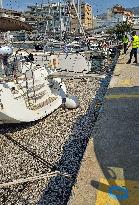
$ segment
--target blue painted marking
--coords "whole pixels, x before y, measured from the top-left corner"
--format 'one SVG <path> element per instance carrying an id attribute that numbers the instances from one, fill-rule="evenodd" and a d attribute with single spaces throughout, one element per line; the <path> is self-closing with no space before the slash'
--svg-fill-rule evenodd
<path id="1" fill-rule="evenodd" d="M 110 197 L 114 199 L 120 200 L 124 200 L 128 199 L 129 195 L 128 197 L 128 189 L 125 187 L 115 186 L 111 186 L 108 191 Z M 114 194 L 113 191 L 118 191 L 122 193 L 120 194 Z"/>

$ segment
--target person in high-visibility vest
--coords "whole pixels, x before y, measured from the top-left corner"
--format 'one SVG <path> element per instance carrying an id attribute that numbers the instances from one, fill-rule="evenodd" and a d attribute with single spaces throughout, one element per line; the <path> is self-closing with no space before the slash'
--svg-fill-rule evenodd
<path id="1" fill-rule="evenodd" d="M 128 46 L 132 45 L 132 48 L 130 54 L 130 58 L 127 63 L 128 64 L 130 64 L 133 56 L 134 54 L 135 60 L 133 63 L 137 63 L 137 50 L 139 47 L 139 36 L 136 35 L 136 31 L 133 31 L 132 34 L 131 44 Z"/>
<path id="2" fill-rule="evenodd" d="M 124 52 L 125 55 L 128 49 L 127 46 L 128 48 L 128 44 L 129 40 L 127 35 L 124 35 L 122 41 L 123 39 Z"/>

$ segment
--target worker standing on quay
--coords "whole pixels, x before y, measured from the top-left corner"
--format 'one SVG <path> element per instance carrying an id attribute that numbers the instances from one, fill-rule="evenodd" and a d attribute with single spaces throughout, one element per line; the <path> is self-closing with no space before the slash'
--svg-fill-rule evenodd
<path id="1" fill-rule="evenodd" d="M 124 53 L 125 55 L 128 49 L 128 44 L 129 40 L 127 35 L 124 35 L 122 40 L 123 40 L 124 49 Z"/>
<path id="2" fill-rule="evenodd" d="M 133 63 L 137 63 L 137 51 L 139 47 L 139 38 L 136 34 L 136 31 L 133 31 L 132 34 L 131 42 L 129 46 L 132 45 L 132 48 L 130 54 L 130 58 L 127 63 L 128 64 L 130 64 L 133 56 L 134 54 L 135 60 Z"/>

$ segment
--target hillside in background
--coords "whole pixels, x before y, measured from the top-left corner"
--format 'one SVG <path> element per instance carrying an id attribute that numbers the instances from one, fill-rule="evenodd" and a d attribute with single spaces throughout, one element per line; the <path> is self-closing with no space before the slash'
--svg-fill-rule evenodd
<path id="1" fill-rule="evenodd" d="M 137 7 L 129 8 L 129 10 L 131 10 L 135 15 L 139 15 L 139 6 Z"/>
<path id="2" fill-rule="evenodd" d="M 138 7 L 128 8 L 127 9 L 131 11 L 136 15 L 139 15 L 139 5 Z M 101 13 L 103 14 L 98 15 L 99 18 L 106 19 L 107 15 L 106 13 Z"/>

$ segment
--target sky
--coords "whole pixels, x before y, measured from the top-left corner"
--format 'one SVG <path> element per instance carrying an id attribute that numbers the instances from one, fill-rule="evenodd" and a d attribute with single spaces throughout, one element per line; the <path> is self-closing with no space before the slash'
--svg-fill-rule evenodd
<path id="1" fill-rule="evenodd" d="M 130 8 L 134 7 L 139 6 L 139 0 L 85 0 L 85 1 L 93 6 L 93 10 L 94 14 L 95 15 L 106 12 L 108 8 L 112 8 L 113 5 L 118 4 L 119 4 L 125 7 L 126 8 Z M 3 0 L 3 7 L 5 8 L 14 9 L 22 11 L 26 9 L 27 5 L 32 5 L 34 4 L 43 2 L 45 3 L 49 2 L 46 0 Z M 52 2 L 56 2 L 56 0 L 55 0 Z"/>

